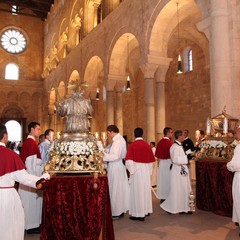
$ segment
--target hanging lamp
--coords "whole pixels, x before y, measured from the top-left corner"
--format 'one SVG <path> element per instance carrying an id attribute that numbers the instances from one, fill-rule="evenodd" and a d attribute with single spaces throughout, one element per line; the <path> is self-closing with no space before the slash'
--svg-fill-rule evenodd
<path id="1" fill-rule="evenodd" d="M 129 36 L 127 36 L 127 51 L 128 57 L 127 55 L 128 60 L 128 64 L 127 62 L 128 68 L 128 72 L 129 70 Z M 127 81 L 126 89 L 127 91 L 131 90 L 130 77 L 128 74 Z"/>
<path id="2" fill-rule="evenodd" d="M 178 59 L 177 74 L 181 74 L 183 73 L 182 68 L 182 62 L 180 52 L 179 50 Z M 179 34 L 180 30 L 179 29 L 180 29 L 179 24 L 179 17 L 178 4 L 179 4 L 177 1 L 177 21 L 178 25 L 177 25 L 178 27 L 178 49 L 180 49 L 180 41 Z"/>

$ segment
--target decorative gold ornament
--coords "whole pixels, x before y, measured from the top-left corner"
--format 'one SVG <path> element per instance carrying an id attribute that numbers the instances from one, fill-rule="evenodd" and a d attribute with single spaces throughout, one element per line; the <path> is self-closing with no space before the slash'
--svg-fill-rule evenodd
<path id="1" fill-rule="evenodd" d="M 64 130 L 61 135 L 60 139 L 56 141 L 53 148 L 50 153 L 51 159 L 45 166 L 45 171 L 51 173 L 71 174 L 72 173 L 92 173 L 97 172 L 101 174 L 106 174 L 106 172 L 103 161 L 103 153 L 104 149 L 102 145 L 102 142 L 93 135 L 88 131 L 89 127 L 88 115 L 92 115 L 93 111 L 90 100 L 84 98 L 82 94 L 78 89 L 81 86 L 74 82 L 73 81 L 72 85 L 76 91 L 74 91 L 71 97 L 67 99 L 61 101 L 58 106 L 57 113 L 61 116 L 67 118 L 66 125 Z"/>

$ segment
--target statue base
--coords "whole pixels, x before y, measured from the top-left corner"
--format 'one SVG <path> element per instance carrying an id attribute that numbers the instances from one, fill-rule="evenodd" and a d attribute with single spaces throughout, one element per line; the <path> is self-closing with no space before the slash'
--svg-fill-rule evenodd
<path id="1" fill-rule="evenodd" d="M 94 173 L 107 174 L 103 162 L 103 150 L 102 143 L 89 133 L 63 133 L 61 137 L 55 144 L 53 149 L 50 153 L 52 159 L 45 165 L 45 171 L 51 174 L 89 174 Z"/>

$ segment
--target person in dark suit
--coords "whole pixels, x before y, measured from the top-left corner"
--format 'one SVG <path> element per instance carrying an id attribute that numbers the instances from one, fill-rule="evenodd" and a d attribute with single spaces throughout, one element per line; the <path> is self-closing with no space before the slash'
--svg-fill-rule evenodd
<path id="1" fill-rule="evenodd" d="M 202 130 L 200 130 L 199 133 L 200 133 L 199 138 L 199 142 L 201 143 L 205 141 L 205 132 Z"/>
<path id="2" fill-rule="evenodd" d="M 183 132 L 184 140 L 182 144 L 184 150 L 189 160 L 192 159 L 192 153 L 195 149 L 193 141 L 188 137 L 189 133 L 188 129 L 184 129 Z"/>

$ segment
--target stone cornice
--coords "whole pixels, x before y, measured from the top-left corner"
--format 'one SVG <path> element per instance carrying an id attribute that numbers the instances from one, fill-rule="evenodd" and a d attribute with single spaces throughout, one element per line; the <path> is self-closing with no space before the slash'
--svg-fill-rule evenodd
<path id="1" fill-rule="evenodd" d="M 38 81 L 22 80 L 8 80 L 2 79 L 4 80 L 0 80 L 0 84 L 5 86 L 5 87 L 9 86 L 10 87 L 14 87 L 18 88 L 16 87 L 32 88 L 39 88 L 43 89 L 44 86 L 43 81 Z"/>

